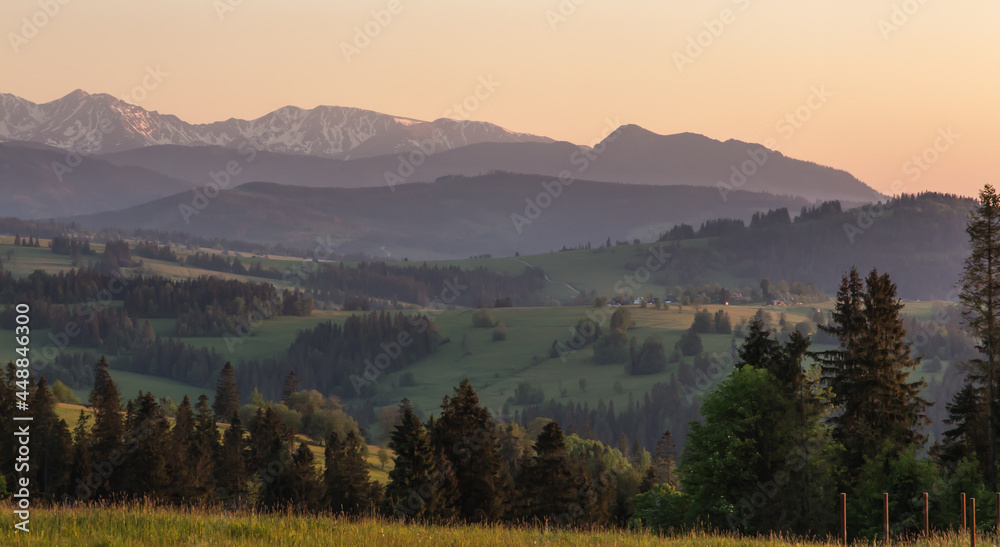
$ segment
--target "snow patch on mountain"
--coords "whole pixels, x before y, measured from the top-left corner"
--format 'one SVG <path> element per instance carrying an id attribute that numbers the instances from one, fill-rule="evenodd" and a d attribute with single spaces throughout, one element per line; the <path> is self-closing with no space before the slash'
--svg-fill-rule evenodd
<path id="1" fill-rule="evenodd" d="M 247 147 L 274 152 L 346 159 L 410 152 L 428 139 L 434 139 L 438 151 L 483 142 L 552 142 L 548 138 L 510 131 L 490 123 L 441 119 L 430 122 L 348 107 L 321 106 L 311 109 L 287 106 L 252 120 L 233 119 L 205 124 L 190 124 L 174 116 L 151 111 L 106 94 L 90 94 L 82 90 L 77 90 L 61 98 L 47 103 L 37 104 L 14 95 L 0 93 L 0 141 L 27 141 L 90 154 L 100 154 L 164 144 L 189 146 L 214 145 L 236 148 Z"/>

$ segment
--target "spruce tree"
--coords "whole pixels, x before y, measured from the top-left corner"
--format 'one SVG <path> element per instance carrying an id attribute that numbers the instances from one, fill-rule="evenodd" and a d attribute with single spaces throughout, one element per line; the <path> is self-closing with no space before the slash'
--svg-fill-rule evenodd
<path id="1" fill-rule="evenodd" d="M 431 447 L 430 438 L 419 418 L 414 412 L 409 400 L 404 399 L 400 406 L 401 417 L 390 436 L 388 447 L 394 451 L 394 467 L 389 473 L 390 482 L 386 488 L 386 504 L 390 512 L 399 517 L 409 517 L 417 520 L 430 518 L 438 507 L 439 490 L 435 476 L 436 466 L 436 459 Z"/>
<path id="2" fill-rule="evenodd" d="M 756 368 L 767 369 L 773 368 L 773 362 L 778 351 L 779 343 L 771 338 L 771 332 L 760 317 L 755 316 L 747 325 L 747 334 L 743 344 L 738 351 L 738 355 L 741 362 L 752 366 Z"/>
<path id="3" fill-rule="evenodd" d="M 496 427 L 487 409 L 480 406 L 478 397 L 468 380 L 464 379 L 455 390 L 454 397 L 444 397 L 441 416 L 435 423 L 432 432 L 432 445 L 447 457 L 454 470 L 460 495 L 457 508 L 460 518 L 472 522 L 497 521 L 507 512 L 507 498 L 513 486 L 499 451 Z"/>
<path id="4" fill-rule="evenodd" d="M 217 385 L 215 398 L 213 409 L 216 415 L 221 418 L 227 419 L 238 412 L 240 404 L 240 396 L 238 386 L 235 380 L 235 371 L 230 361 L 226 362 L 220 375 Z"/>
<path id="5" fill-rule="evenodd" d="M 310 511 L 316 509 L 322 497 L 322 486 L 315 464 L 313 453 L 303 441 L 292 455 L 290 461 L 267 489 L 268 496 L 264 501 L 265 506 L 275 509 L 291 507 L 301 511 Z"/>
<path id="6" fill-rule="evenodd" d="M 125 443 L 128 447 L 124 465 L 120 474 L 123 478 L 123 488 L 126 493 L 136 498 L 148 497 L 155 499 L 162 499 L 167 495 L 170 482 L 167 459 L 170 435 L 169 424 L 163 411 L 152 392 L 141 393 L 135 402 L 130 401 L 129 408 L 134 410 L 126 432 Z"/>
<path id="7" fill-rule="evenodd" d="M 582 511 L 576 495 L 583 478 L 573 474 L 567 461 L 565 440 L 561 428 L 557 422 L 553 421 L 547 424 L 539 435 L 533 447 L 536 455 L 531 459 L 518 478 L 518 508 L 515 513 L 521 518 L 560 525 L 567 525 L 581 515 Z"/>
<path id="8" fill-rule="evenodd" d="M 230 427 L 225 430 L 216 468 L 216 485 L 221 491 L 219 496 L 234 503 L 239 504 L 243 499 L 246 493 L 246 482 L 248 478 L 246 467 L 246 450 L 245 431 L 237 412 L 230 417 Z"/>
<path id="9" fill-rule="evenodd" d="M 290 397 L 295 394 L 298 390 L 299 381 L 294 370 L 291 370 L 285 380 L 282 392 L 282 402 L 287 403 Z"/>
<path id="10" fill-rule="evenodd" d="M 173 457 L 169 458 L 167 468 L 169 479 L 170 498 L 176 502 L 191 500 L 197 497 L 195 474 L 197 470 L 192 464 L 195 453 L 195 420 L 189 396 L 185 396 L 177 410 L 173 427 L 170 432 L 169 445 L 169 452 Z"/>
<path id="11" fill-rule="evenodd" d="M 102 485 L 95 489 L 98 496 L 109 495 L 122 482 L 121 475 L 115 473 L 115 469 L 123 463 L 124 459 L 123 443 L 125 431 L 122 414 L 121 395 L 108 370 L 107 360 L 103 356 L 95 366 L 95 384 L 90 396 L 90 405 L 93 409 L 94 421 L 92 432 L 93 445 L 91 451 L 91 460 L 103 470 L 109 470 Z"/>
<path id="12" fill-rule="evenodd" d="M 91 443 L 89 422 L 92 416 L 81 408 L 78 418 L 77 424 L 74 429 L 68 492 L 69 496 L 77 501 L 87 501 L 94 493 L 93 488 L 97 487 L 96 478 L 92 479 L 93 468 L 90 448 Z"/>
<path id="13" fill-rule="evenodd" d="M 218 461 L 221 449 L 219 442 L 219 433 L 216 425 L 214 413 L 208 403 L 209 399 L 206 395 L 202 393 L 196 406 L 197 414 L 195 425 L 195 432 L 190 454 L 189 466 L 196 498 L 203 499 L 211 496 L 215 488 L 215 466 Z"/>
<path id="14" fill-rule="evenodd" d="M 58 417 L 55 411 L 57 402 L 44 377 L 39 381 L 29 400 L 29 406 L 33 417 L 31 427 L 32 476 L 33 492 L 41 498 L 51 500 L 67 489 L 71 466 L 72 438 L 66 422 Z"/>
<path id="15" fill-rule="evenodd" d="M 343 439 L 335 432 L 328 437 L 325 449 L 325 469 L 324 474 L 325 506 L 337 513 L 344 513 L 352 515 L 360 514 L 377 503 L 374 495 L 376 488 L 370 481 L 365 456 L 367 448 L 352 429 Z"/>
<path id="16" fill-rule="evenodd" d="M 1000 197 L 992 185 L 985 185 L 979 196 L 979 203 L 971 213 L 966 230 L 970 238 L 971 252 L 965 262 L 963 274 L 959 285 L 963 316 L 971 332 L 979 341 L 978 348 L 987 359 L 970 362 L 973 370 L 966 381 L 985 387 L 986 441 L 986 450 L 978 455 L 992 491 L 997 490 L 996 455 L 996 436 L 998 427 L 996 393 L 997 380 L 996 362 L 1000 353 Z"/>
<path id="17" fill-rule="evenodd" d="M 932 454 L 950 469 L 954 469 L 965 458 L 976 458 L 980 472 L 988 479 L 988 460 L 980 455 L 989 453 L 989 428 L 985 392 L 985 388 L 977 386 L 974 382 L 967 381 L 960 390 L 946 406 L 948 417 L 944 421 L 950 428 L 944 431 L 941 444 L 933 447 Z"/>
<path id="18" fill-rule="evenodd" d="M 843 278 L 831 324 L 819 328 L 838 337 L 840 348 L 816 354 L 823 364 L 823 373 L 827 384 L 833 391 L 833 402 L 839 411 L 832 419 L 834 439 L 845 447 L 845 463 L 848 476 L 854 476 L 866 459 L 872 459 L 887 451 L 898 453 L 922 444 L 925 438 L 918 430 L 929 421 L 924 412 L 929 403 L 919 396 L 925 382 L 909 380 L 909 373 L 919 365 L 920 359 L 910 356 L 911 344 L 905 340 L 906 332 L 903 327 L 901 313 L 903 306 L 896 296 L 896 287 L 887 274 L 880 275 L 874 269 L 863 282 L 855 268 Z"/>

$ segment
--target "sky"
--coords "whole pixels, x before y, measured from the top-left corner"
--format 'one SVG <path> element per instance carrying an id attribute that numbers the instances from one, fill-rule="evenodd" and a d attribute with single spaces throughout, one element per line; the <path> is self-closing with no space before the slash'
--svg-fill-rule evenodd
<path id="1" fill-rule="evenodd" d="M 717 139 L 769 143 L 787 155 L 847 170 L 877 190 L 889 194 L 934 191 L 973 195 L 986 183 L 998 183 L 991 148 L 1000 135 L 1000 2 L 993 0 L 393 0 L 4 0 L 0 5 L 0 90 L 41 104 L 78 89 L 107 93 L 196 124 L 234 117 L 252 119 L 283 106 L 340 105 L 426 120 L 448 116 L 492 122 L 509 129 L 589 145 L 600 139 L 609 124 L 633 123 L 662 134 L 695 132 Z"/>

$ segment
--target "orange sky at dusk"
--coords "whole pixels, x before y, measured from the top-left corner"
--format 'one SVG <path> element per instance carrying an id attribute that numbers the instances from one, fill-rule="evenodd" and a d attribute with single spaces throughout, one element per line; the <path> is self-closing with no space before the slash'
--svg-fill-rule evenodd
<path id="1" fill-rule="evenodd" d="M 974 195 L 985 182 L 997 183 L 991 147 L 1000 132 L 1000 34 L 1000 3 L 988 0 L 817 0 L 805 2 L 770 0 L 657 1 L 623 0 L 364 0 L 174 0 L 160 2 L 113 0 L 5 0 L 0 7 L 4 45 L 0 47 L 0 90 L 37 102 L 51 101 L 75 89 L 109 93 L 192 122 L 257 117 L 287 104 L 310 108 L 319 104 L 351 106 L 420 119 L 440 118 L 475 91 L 481 78 L 493 78 L 498 87 L 466 114 L 471 119 L 490 121 L 510 129 L 589 145 L 601 134 L 608 119 L 637 124 L 659 133 L 698 132 L 720 140 L 775 141 L 782 153 L 847 170 L 882 193 L 934 190 Z M 167 74 L 158 86 L 140 94 L 132 93 L 150 67 Z"/>

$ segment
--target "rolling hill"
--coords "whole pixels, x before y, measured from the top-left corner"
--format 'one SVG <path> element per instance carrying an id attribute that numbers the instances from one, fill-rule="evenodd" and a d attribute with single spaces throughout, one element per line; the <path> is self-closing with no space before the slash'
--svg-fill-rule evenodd
<path id="1" fill-rule="evenodd" d="M 87 228 L 147 228 L 270 243 L 280 242 L 305 248 L 315 247 L 317 238 L 332 241 L 339 252 L 361 252 L 411 258 L 458 258 L 486 254 L 544 253 L 562 248 L 612 240 L 652 239 L 676 223 L 695 223 L 722 216 L 748 219 L 755 212 L 784 206 L 796 212 L 809 203 L 801 198 L 737 191 L 723 200 L 717 188 L 635 185 L 578 181 L 566 186 L 542 176 L 497 173 L 478 177 L 448 177 L 433 183 L 403 185 L 390 192 L 387 188 L 340 189 L 291 187 L 269 183 L 253 183 L 220 192 L 215 198 L 201 200 L 192 191 L 108 214 L 68 218 Z"/>
<path id="2" fill-rule="evenodd" d="M 0 190 L 5 198 L 0 201 L 0 216 L 15 216 L 21 218 L 50 218 L 62 216 L 104 212 L 146 202 L 150 200 L 190 189 L 193 184 L 138 167 L 131 166 L 121 167 L 87 155 L 71 154 L 66 151 L 33 144 L 0 144 Z"/>
<path id="3" fill-rule="evenodd" d="M 252 155 L 221 147 L 155 146 L 103 155 L 102 159 L 118 165 L 143 167 L 173 177 L 203 184 L 209 182 L 208 174 L 221 171 L 228 162 L 235 161 L 240 172 L 232 177 L 235 184 L 258 181 L 315 187 L 392 187 L 411 182 L 429 182 L 448 175 L 475 176 L 496 171 L 556 177 L 566 169 L 578 178 L 597 181 L 651 185 L 680 185 L 718 187 L 723 184 L 726 191 L 737 189 L 803 197 L 809 200 L 840 200 L 846 203 L 869 202 L 883 197 L 847 172 L 788 157 L 760 145 L 733 140 L 721 142 L 697 134 L 659 135 L 633 125 L 621 127 L 592 149 L 565 142 L 484 142 L 450 149 L 430 140 L 424 149 L 431 153 L 393 154 L 342 161 L 258 151 Z"/>

